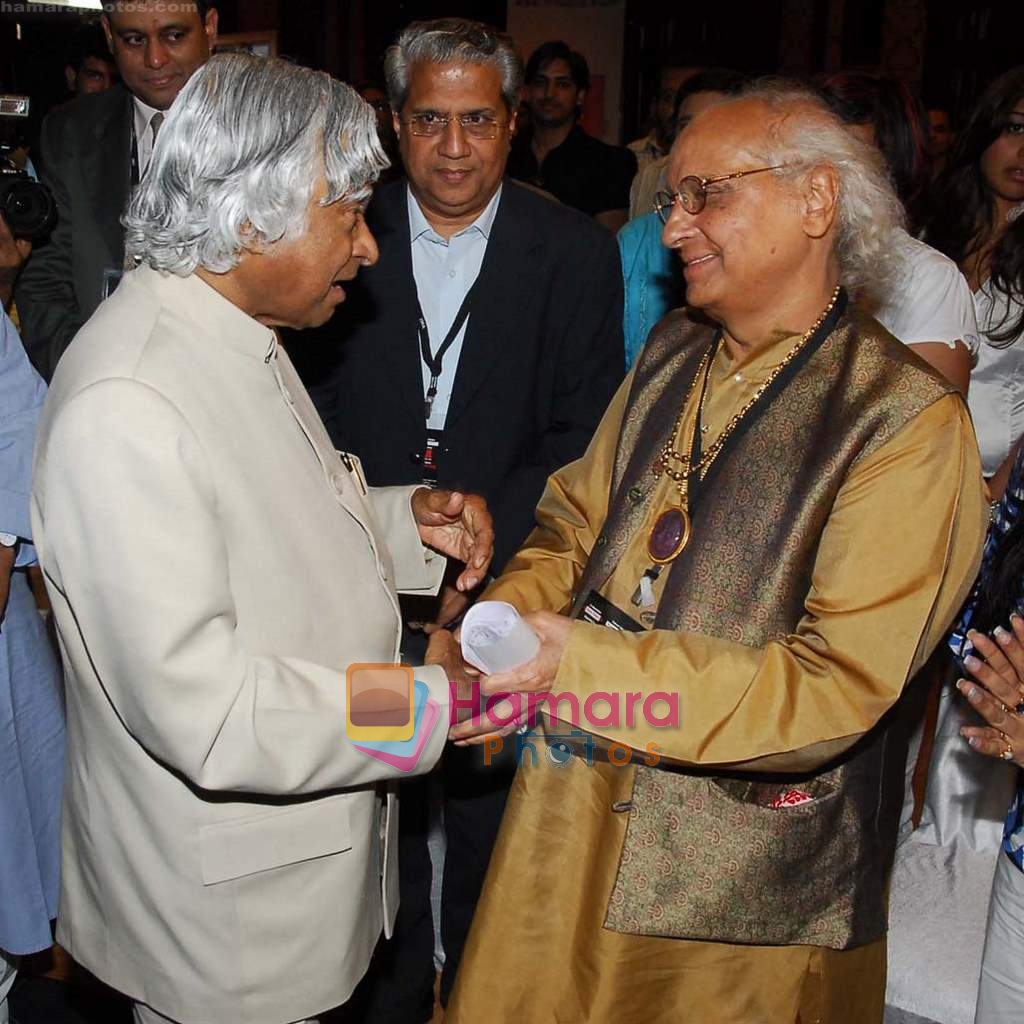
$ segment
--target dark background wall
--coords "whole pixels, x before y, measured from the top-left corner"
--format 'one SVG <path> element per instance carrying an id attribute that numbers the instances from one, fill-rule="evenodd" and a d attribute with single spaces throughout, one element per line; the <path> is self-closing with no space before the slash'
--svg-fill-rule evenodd
<path id="1" fill-rule="evenodd" d="M 962 115 L 986 82 L 1024 58 L 1024 5 L 1018 0 L 996 0 L 953 6 L 946 0 L 730 0 L 729 4 L 657 0 L 558 0 L 567 9 L 578 5 L 580 19 L 586 16 L 589 3 L 623 4 L 622 123 L 626 139 L 640 134 L 655 87 L 658 65 L 670 54 L 703 65 L 721 64 L 752 71 L 802 75 L 843 67 L 880 68 L 898 76 Z M 402 26 L 415 19 L 452 15 L 472 16 L 505 27 L 508 11 L 504 0 L 218 0 L 223 33 L 278 29 L 280 53 L 353 82 L 380 77 L 382 54 Z M 37 114 L 65 98 L 61 68 L 66 40 L 85 14 L 51 13 L 29 7 L 27 13 L 0 12 L 0 89 L 32 94 Z"/>

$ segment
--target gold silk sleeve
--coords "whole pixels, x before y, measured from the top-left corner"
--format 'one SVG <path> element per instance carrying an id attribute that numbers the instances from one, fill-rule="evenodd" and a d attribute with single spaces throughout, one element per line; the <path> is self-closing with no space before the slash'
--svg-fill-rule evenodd
<path id="1" fill-rule="evenodd" d="M 793 634 L 759 649 L 708 636 L 664 630 L 625 633 L 584 622 L 574 622 L 553 691 L 574 694 L 581 708 L 586 697 L 600 690 L 621 696 L 621 724 L 598 728 L 581 721 L 590 732 L 642 752 L 653 741 L 664 758 L 685 764 L 779 771 L 811 771 L 842 752 L 879 721 L 942 638 L 969 589 L 979 565 L 987 518 L 978 448 L 966 409 L 958 396 L 950 395 L 936 402 L 855 467 L 840 490 L 819 546 L 803 616 Z M 546 607 L 565 611 L 568 594 L 605 515 L 607 480 L 603 458 L 607 438 L 579 462 L 554 477 L 543 499 L 544 522 L 514 562 L 510 580 L 499 580 L 487 596 L 510 601 L 523 611 Z M 637 702 L 633 726 L 625 725 L 628 693 L 647 697 L 657 692 L 677 695 L 679 726 L 660 727 L 644 720 Z M 669 705 L 660 702 L 653 707 L 664 719 Z M 604 717 L 609 709 L 598 703 L 597 714 Z M 596 471 L 592 480 L 584 472 L 588 464 Z"/>

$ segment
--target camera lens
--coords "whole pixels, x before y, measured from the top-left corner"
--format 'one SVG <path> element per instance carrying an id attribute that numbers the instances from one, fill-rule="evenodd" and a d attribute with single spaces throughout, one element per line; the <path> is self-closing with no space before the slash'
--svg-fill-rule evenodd
<path id="1" fill-rule="evenodd" d="M 19 177 L 0 181 L 0 213 L 14 237 L 28 239 L 33 241 L 46 237 L 52 229 L 56 221 L 56 208 L 50 192 L 46 187 L 27 178 Z"/>

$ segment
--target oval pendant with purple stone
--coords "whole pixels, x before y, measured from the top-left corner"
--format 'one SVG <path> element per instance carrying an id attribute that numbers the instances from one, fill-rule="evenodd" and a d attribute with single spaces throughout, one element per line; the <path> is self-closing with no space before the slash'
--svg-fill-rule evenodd
<path id="1" fill-rule="evenodd" d="M 650 532 L 647 544 L 648 555 L 655 564 L 666 564 L 672 562 L 684 549 L 689 541 L 691 532 L 691 521 L 688 513 L 683 507 L 671 507 L 659 515 Z"/>

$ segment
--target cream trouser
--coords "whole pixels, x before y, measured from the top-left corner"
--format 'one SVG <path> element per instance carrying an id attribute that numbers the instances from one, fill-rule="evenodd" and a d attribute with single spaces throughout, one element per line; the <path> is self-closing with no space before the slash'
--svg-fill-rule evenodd
<path id="1" fill-rule="evenodd" d="M 1024 1019 L 1024 874 L 1000 851 L 991 895 L 975 1024 L 1020 1024 Z"/>

